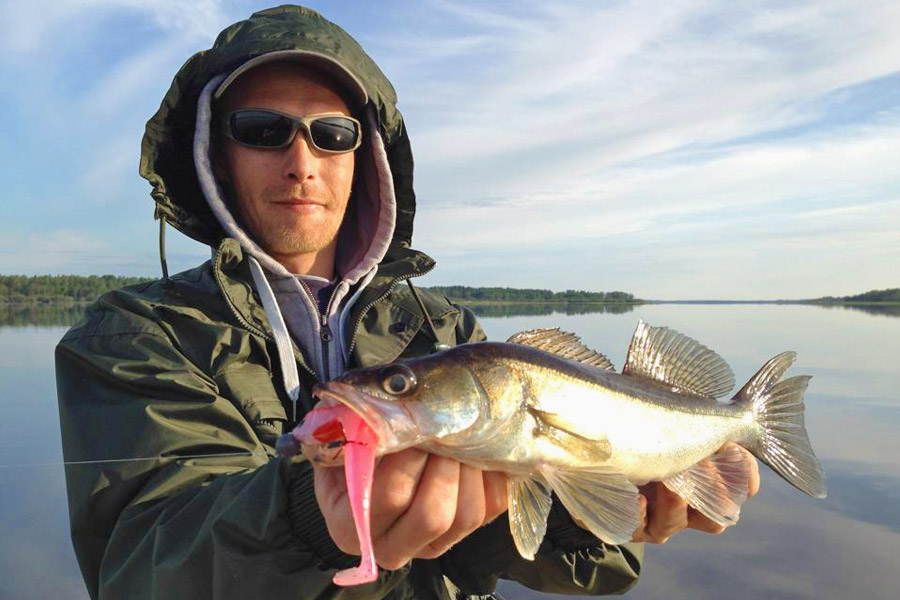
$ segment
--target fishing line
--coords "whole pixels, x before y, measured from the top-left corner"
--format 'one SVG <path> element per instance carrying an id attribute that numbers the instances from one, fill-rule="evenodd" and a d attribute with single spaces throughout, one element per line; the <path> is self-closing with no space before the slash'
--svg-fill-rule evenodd
<path id="1" fill-rule="evenodd" d="M 269 457 L 269 455 L 263 451 L 253 452 L 249 451 L 243 452 L 205 454 L 158 456 L 130 458 L 104 459 L 94 460 L 72 461 L 61 461 L 38 463 L 18 463 L 0 464 L 0 469 L 7 468 L 41 467 L 60 466 L 74 466 L 85 465 L 125 463 L 131 462 L 152 461 L 170 459 L 175 460 L 201 458 L 213 458 L 247 456 L 264 456 Z"/>

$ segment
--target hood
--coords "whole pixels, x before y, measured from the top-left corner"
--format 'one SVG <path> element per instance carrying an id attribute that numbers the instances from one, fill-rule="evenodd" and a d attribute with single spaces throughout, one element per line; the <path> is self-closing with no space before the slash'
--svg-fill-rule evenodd
<path id="1" fill-rule="evenodd" d="M 140 174 L 151 183 L 156 219 L 162 218 L 184 234 L 204 244 L 215 246 L 227 235 L 207 203 L 199 181 L 193 155 L 198 99 L 211 79 L 226 76 L 248 60 L 259 55 L 282 50 L 303 50 L 324 55 L 340 63 L 360 81 L 369 97 L 365 110 L 369 127 L 377 128 L 382 139 L 396 198 L 396 220 L 392 241 L 392 247 L 408 247 L 411 241 L 415 206 L 412 153 L 402 117 L 396 107 L 396 95 L 393 87 L 378 67 L 349 34 L 314 11 L 303 7 L 286 5 L 254 13 L 249 19 L 230 26 L 219 35 L 211 49 L 198 52 L 189 59 L 177 74 L 157 113 L 148 121 L 142 144 Z"/>

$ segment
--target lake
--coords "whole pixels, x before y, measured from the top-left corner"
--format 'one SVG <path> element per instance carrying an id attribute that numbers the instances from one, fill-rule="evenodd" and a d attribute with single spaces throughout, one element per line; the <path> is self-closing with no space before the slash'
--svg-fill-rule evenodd
<path id="1" fill-rule="evenodd" d="M 828 475 L 828 499 L 816 500 L 799 493 L 763 466 L 761 493 L 745 505 L 740 523 L 718 538 L 691 531 L 680 534 L 663 546 L 648 546 L 643 578 L 628 597 L 638 599 L 738 598 L 809 599 L 853 597 L 895 599 L 900 597 L 900 392 L 900 319 L 895 314 L 813 306 L 775 305 L 643 305 L 631 311 L 571 314 L 554 309 L 508 316 L 492 307 L 480 318 L 491 340 L 502 340 L 520 330 L 553 325 L 579 334 L 587 345 L 608 355 L 620 369 L 637 319 L 677 329 L 717 351 L 733 367 L 739 387 L 769 358 L 784 350 L 795 350 L 800 358 L 789 373 L 813 375 L 807 394 L 807 426 L 813 445 Z M 87 599 L 70 543 L 53 368 L 53 348 L 67 327 L 25 325 L 21 319 L 0 328 L 0 599 Z M 504 581 L 499 590 L 510 600 L 548 597 Z"/>

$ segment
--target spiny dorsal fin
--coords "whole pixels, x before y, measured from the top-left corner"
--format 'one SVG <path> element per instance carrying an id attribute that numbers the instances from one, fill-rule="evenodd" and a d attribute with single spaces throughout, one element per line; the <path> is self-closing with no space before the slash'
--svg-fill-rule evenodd
<path id="1" fill-rule="evenodd" d="M 727 363 L 716 353 L 698 342 L 676 331 L 663 327 L 651 327 L 641 320 L 636 329 L 629 349 L 623 374 L 646 377 L 664 383 L 677 392 L 685 392 L 695 395 L 710 398 L 718 398 L 729 392 L 734 386 L 734 375 Z"/>
<path id="2" fill-rule="evenodd" d="M 561 331 L 557 328 L 543 328 L 524 331 L 515 334 L 508 339 L 507 343 L 517 344 L 527 346 L 551 353 L 559 357 L 607 370 L 614 370 L 614 366 L 608 358 L 602 354 L 584 346 L 577 335 Z"/>

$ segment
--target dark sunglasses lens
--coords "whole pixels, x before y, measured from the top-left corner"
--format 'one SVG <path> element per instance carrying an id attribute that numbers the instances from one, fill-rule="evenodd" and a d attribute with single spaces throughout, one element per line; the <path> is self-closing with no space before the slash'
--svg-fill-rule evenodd
<path id="1" fill-rule="evenodd" d="M 244 111 L 235 113 L 231 116 L 230 125 L 232 137 L 238 142 L 252 146 L 265 147 L 277 147 L 285 145 L 290 140 L 293 129 L 293 125 L 290 120 L 280 115 L 258 111 Z"/>
<path id="2" fill-rule="evenodd" d="M 355 148 L 360 134 L 357 124 L 350 119 L 339 117 L 324 117 L 314 120 L 310 125 L 310 131 L 314 144 L 321 149 L 331 151 L 348 151 Z"/>

